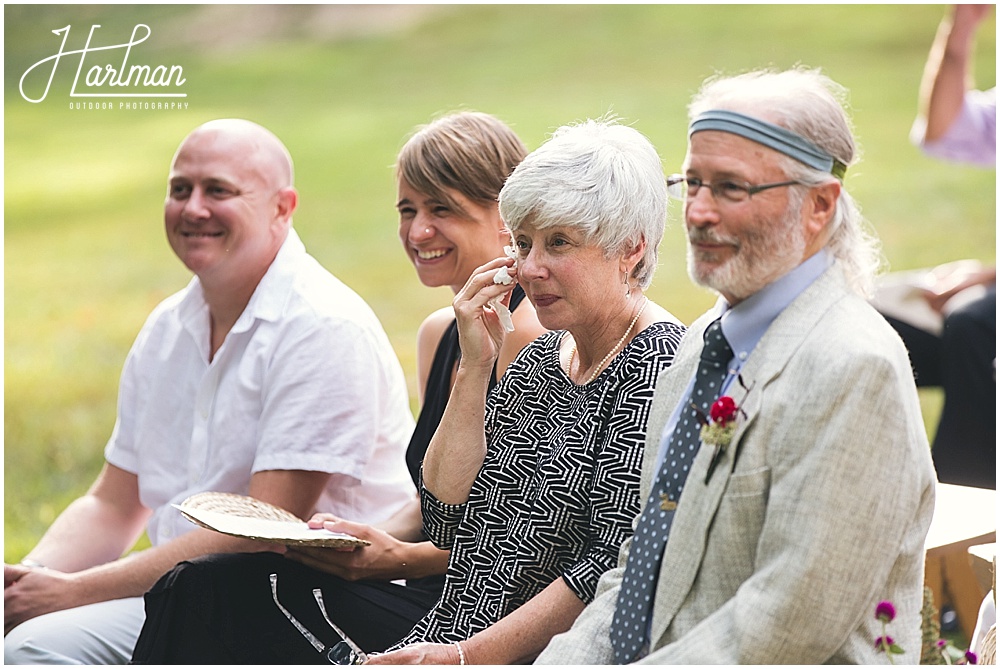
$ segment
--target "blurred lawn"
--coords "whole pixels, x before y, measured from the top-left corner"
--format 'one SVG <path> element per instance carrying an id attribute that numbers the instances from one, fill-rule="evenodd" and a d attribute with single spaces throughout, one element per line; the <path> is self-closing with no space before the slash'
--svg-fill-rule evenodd
<path id="1" fill-rule="evenodd" d="M 4 555 L 18 561 L 67 503 L 86 489 L 103 462 L 102 451 L 114 422 L 118 374 L 132 340 L 154 304 L 186 284 L 189 275 L 168 250 L 160 226 L 166 169 L 178 141 L 197 124 L 216 117 L 242 116 L 266 125 L 285 141 L 296 161 L 300 206 L 294 222 L 312 254 L 370 302 L 389 332 L 414 392 L 414 332 L 426 313 L 451 301 L 447 290 L 420 286 L 396 239 L 392 169 L 395 154 L 412 127 L 450 109 L 469 108 L 492 112 L 512 124 L 532 149 L 560 124 L 613 111 L 634 124 L 659 147 L 667 173 L 679 168 L 685 148 L 685 104 L 706 75 L 765 66 L 816 65 L 850 89 L 864 160 L 846 180 L 882 238 L 893 269 L 907 269 L 965 257 L 995 262 L 995 171 L 947 165 L 924 158 L 907 140 L 924 60 L 944 8 L 938 5 L 844 5 L 615 5 L 353 6 L 5 6 L 5 246 Z M 132 62 L 183 65 L 189 106 L 186 111 L 79 111 L 67 109 L 68 92 L 78 57 L 62 62 L 44 103 L 28 105 L 17 92 L 21 73 L 59 47 L 50 30 L 73 25 L 67 48 L 80 48 L 91 24 L 101 24 L 94 43 L 124 42 L 137 22 L 150 25 L 153 36 L 135 50 Z M 684 270 L 682 234 L 674 207 L 651 297 L 689 322 L 714 301 L 710 294 L 691 286 Z M 975 72 L 982 87 L 995 82 L 995 24 L 992 18 L 981 31 Z M 934 425 L 941 397 L 923 393 L 928 424 Z"/>

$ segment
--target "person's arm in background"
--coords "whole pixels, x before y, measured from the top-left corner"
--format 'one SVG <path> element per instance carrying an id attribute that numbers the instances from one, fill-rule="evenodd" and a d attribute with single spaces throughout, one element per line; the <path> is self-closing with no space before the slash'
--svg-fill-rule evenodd
<path id="1" fill-rule="evenodd" d="M 996 280 L 996 265 L 987 266 L 973 272 L 965 272 L 957 270 L 953 270 L 954 264 L 950 263 L 936 268 L 931 274 L 935 276 L 935 280 L 933 284 L 925 289 L 923 293 L 924 297 L 932 308 L 939 313 L 945 313 L 948 302 L 959 293 L 973 286 L 995 284 Z"/>
<path id="2" fill-rule="evenodd" d="M 140 596 L 164 573 L 180 561 L 203 554 L 223 552 L 247 552 L 267 550 L 269 545 L 227 536 L 199 528 L 165 543 L 118 559 L 140 536 L 151 512 L 139 501 L 137 476 L 107 463 L 89 492 L 74 501 L 57 519 L 26 558 L 27 562 L 45 566 L 5 565 L 5 632 L 26 620 L 43 614 L 107 600 Z M 252 476 L 249 495 L 285 508 L 301 517 L 309 515 L 329 477 L 327 473 L 303 471 L 263 471 Z"/>
<path id="3" fill-rule="evenodd" d="M 966 92 L 974 87 L 970 65 L 976 29 L 991 9 L 992 5 L 955 5 L 948 16 L 942 20 L 927 60 L 919 94 L 919 119 L 923 119 L 926 125 L 921 138 L 923 142 L 934 142 L 944 136 L 958 117 L 965 99 Z"/>

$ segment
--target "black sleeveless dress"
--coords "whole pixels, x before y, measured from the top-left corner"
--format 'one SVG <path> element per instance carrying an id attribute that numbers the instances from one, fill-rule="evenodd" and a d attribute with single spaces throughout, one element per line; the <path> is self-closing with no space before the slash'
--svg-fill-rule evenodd
<path id="1" fill-rule="evenodd" d="M 326 664 L 326 657 L 312 646 L 275 605 L 271 596 L 269 574 L 278 573 L 278 599 L 302 624 L 328 647 L 341 640 L 323 619 L 312 594 L 313 588 L 321 588 L 331 620 L 366 651 L 382 651 L 409 633 L 439 599 L 445 579 L 443 574 L 403 582 L 363 581 L 352 582 L 310 568 L 274 553 L 210 555 L 179 563 L 145 594 L 146 619 L 133 653 L 132 664 Z M 460 357 L 457 324 L 453 319 L 441 337 L 428 375 L 423 404 L 406 453 L 406 462 L 415 485 L 419 485 L 420 465 L 431 439 L 441 420 L 450 395 L 452 373 Z M 513 312 L 525 297 L 521 286 L 514 287 L 509 306 Z M 488 388 L 496 387 L 496 368 Z"/>

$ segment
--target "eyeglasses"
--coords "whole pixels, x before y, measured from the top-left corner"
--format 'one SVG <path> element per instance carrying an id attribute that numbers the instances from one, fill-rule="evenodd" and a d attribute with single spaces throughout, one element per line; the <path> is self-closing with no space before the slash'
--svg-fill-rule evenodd
<path id="1" fill-rule="evenodd" d="M 336 633 L 341 637 L 342 641 L 328 647 L 291 614 L 278 600 L 277 589 L 278 574 L 273 573 L 269 576 L 273 601 L 289 621 L 318 652 L 325 653 L 327 659 L 331 664 L 340 665 L 361 665 L 368 659 L 368 655 L 335 624 L 331 621 L 324 604 L 321 590 L 317 588 L 312 591 L 318 606 L 325 620 Z"/>
<path id="2" fill-rule="evenodd" d="M 751 199 L 752 195 L 773 188 L 795 185 L 799 185 L 803 182 L 794 180 L 757 185 L 731 180 L 722 180 L 710 183 L 695 177 L 686 177 L 682 175 L 676 174 L 667 178 L 667 189 L 670 196 L 679 199 L 691 199 L 695 197 L 702 186 L 709 188 L 717 202 L 739 203 Z"/>

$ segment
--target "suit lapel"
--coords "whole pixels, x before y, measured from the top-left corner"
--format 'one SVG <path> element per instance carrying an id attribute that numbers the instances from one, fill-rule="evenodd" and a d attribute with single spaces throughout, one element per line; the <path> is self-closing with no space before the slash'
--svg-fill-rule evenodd
<path id="1" fill-rule="evenodd" d="M 754 445 L 744 443 L 744 437 L 760 413 L 763 390 L 776 379 L 821 317 L 848 292 L 839 266 L 834 265 L 805 290 L 775 319 L 749 357 L 740 374 L 749 392 L 737 385 L 730 388 L 729 393 L 739 404 L 743 411 L 732 441 L 707 484 L 705 478 L 714 448 L 705 446 L 699 449 L 691 468 L 688 481 L 683 490 L 664 555 L 657 585 L 653 614 L 651 639 L 654 644 L 663 637 L 694 584 L 704 556 L 711 525 L 728 484 L 741 448 Z M 671 402 L 667 414 L 672 410 L 695 370 L 700 349 L 701 334 L 712 320 L 703 315 L 688 332 L 689 337 L 698 339 L 688 344 L 683 361 L 686 374 L 683 379 L 674 378 L 670 393 Z M 644 465 L 645 500 L 651 483 L 651 467 L 647 461 Z M 660 434 L 657 433 L 652 455 L 654 462 Z M 650 441 L 648 437 L 646 459 L 650 458 Z M 794 382 L 808 384 L 808 378 Z"/>

